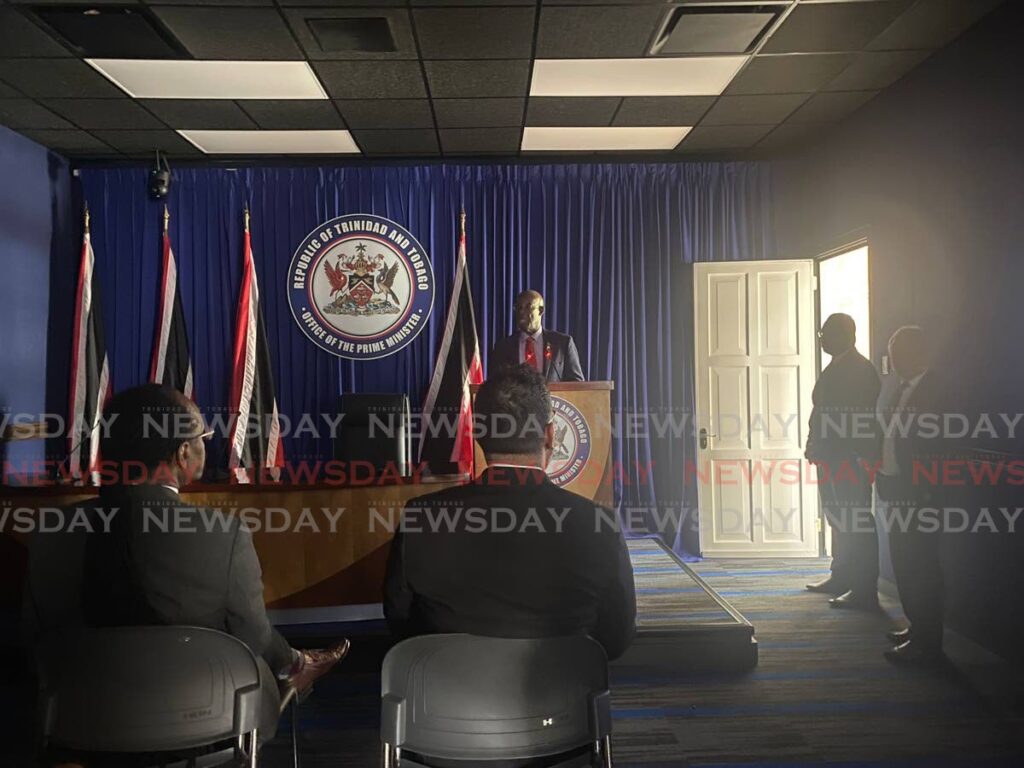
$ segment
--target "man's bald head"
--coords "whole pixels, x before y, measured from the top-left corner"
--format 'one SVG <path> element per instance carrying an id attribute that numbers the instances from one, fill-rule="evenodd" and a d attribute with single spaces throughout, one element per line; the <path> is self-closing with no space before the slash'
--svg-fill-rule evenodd
<path id="1" fill-rule="evenodd" d="M 532 289 L 527 289 L 518 294 L 515 301 L 516 326 L 525 333 L 532 335 L 539 331 L 542 325 L 542 319 L 544 311 L 544 299 L 541 293 Z"/>

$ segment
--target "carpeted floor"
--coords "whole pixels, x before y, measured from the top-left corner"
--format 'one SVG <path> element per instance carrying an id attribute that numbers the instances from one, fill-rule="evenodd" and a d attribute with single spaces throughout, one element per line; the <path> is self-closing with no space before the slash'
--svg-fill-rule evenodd
<path id="1" fill-rule="evenodd" d="M 956 667 L 944 673 L 893 668 L 883 659 L 884 632 L 900 619 L 895 601 L 882 597 L 886 612 L 875 615 L 831 610 L 823 597 L 803 591 L 803 584 L 826 575 L 826 563 L 817 560 L 707 561 L 693 567 L 756 626 L 761 658 L 757 669 L 740 676 L 662 673 L 639 676 L 613 672 L 615 764 L 620 768 L 723 768 L 795 766 L 965 768 L 1024 765 L 1024 709 L 1014 709 L 1000 695 L 1009 673 L 990 659 L 955 652 Z M 299 715 L 303 768 L 379 765 L 377 733 L 378 682 L 375 670 L 354 664 L 322 681 Z M 290 765 L 289 723 L 282 723 L 283 736 L 267 747 L 262 765 L 276 768 Z M 652 576 L 641 571 L 638 581 Z"/>

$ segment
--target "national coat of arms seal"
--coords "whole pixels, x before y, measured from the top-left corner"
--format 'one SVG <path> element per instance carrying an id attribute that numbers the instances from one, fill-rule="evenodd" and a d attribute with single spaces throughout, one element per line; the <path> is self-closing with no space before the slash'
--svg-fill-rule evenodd
<path id="1" fill-rule="evenodd" d="M 432 309 L 434 294 L 434 276 L 428 256 L 418 241 L 405 228 L 390 220 L 370 214 L 351 214 L 332 219 L 320 225 L 301 242 L 292 259 L 288 275 L 288 297 L 293 316 L 308 338 L 324 350 L 341 357 L 358 360 L 376 359 L 396 353 L 408 345 L 423 329 Z"/>
<path id="2" fill-rule="evenodd" d="M 553 426 L 554 432 L 554 448 L 546 470 L 549 477 L 556 486 L 564 486 L 576 478 L 586 465 L 591 453 L 591 430 L 583 414 L 573 405 L 563 398 L 552 395 Z"/>

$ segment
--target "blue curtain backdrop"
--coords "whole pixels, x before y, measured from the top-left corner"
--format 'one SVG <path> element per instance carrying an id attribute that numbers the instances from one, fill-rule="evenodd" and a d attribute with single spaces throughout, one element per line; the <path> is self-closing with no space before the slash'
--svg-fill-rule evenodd
<path id="1" fill-rule="evenodd" d="M 197 400 L 206 411 L 226 411 L 241 260 L 242 211 L 248 202 L 256 265 L 280 408 L 287 417 L 336 412 L 338 394 L 350 391 L 408 391 L 415 408 L 421 402 L 435 360 L 454 269 L 459 208 L 466 209 L 469 265 L 484 358 L 495 340 L 510 331 L 514 295 L 528 286 L 542 290 L 547 300 L 546 326 L 574 334 L 588 380 L 614 380 L 613 407 L 622 415 L 654 413 L 661 420 L 686 418 L 693 410 L 692 335 L 692 262 L 759 259 L 774 256 L 770 236 L 772 220 L 769 168 L 759 163 L 707 163 L 670 164 L 448 165 L 353 167 L 176 168 L 169 198 L 171 236 L 180 271 L 194 364 Z M 338 215 L 363 212 L 381 215 L 402 224 L 419 239 L 431 258 L 438 287 L 431 322 L 413 343 L 399 353 L 377 361 L 353 362 L 332 357 L 307 340 L 291 316 L 286 295 L 286 273 L 295 248 L 319 223 Z M 162 205 L 146 198 L 146 168 L 90 168 L 81 170 L 82 193 L 92 213 L 93 242 L 102 279 L 105 323 L 116 389 L 143 382 L 148 374 L 157 303 Z M 680 436 L 661 439 L 627 421 L 613 458 L 624 468 L 617 490 L 624 506 L 696 507 L 696 488 L 682 470 L 696 452 L 690 421 Z M 288 460 L 330 458 L 330 440 L 307 433 L 285 439 Z M 697 552 L 696 529 L 688 525 L 666 536 L 678 552 Z M 67 253 L 61 269 L 73 272 L 76 253 Z M 211 461 L 224 461 L 223 448 L 211 445 Z M 50 306 L 69 307 L 70 296 Z"/>

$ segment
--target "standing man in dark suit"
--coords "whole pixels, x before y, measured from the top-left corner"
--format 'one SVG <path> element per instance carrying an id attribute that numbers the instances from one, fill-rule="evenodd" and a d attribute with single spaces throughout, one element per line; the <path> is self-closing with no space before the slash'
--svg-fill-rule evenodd
<path id="1" fill-rule="evenodd" d="M 518 295 L 515 302 L 516 332 L 496 342 L 489 359 L 489 371 L 492 376 L 504 367 L 526 364 L 538 370 L 547 382 L 574 381 L 585 381 L 575 343 L 570 335 L 544 329 L 542 325 L 544 310 L 544 297 L 536 290 L 525 290 Z"/>
<path id="2" fill-rule="evenodd" d="M 856 329 L 854 320 L 848 314 L 836 313 L 827 318 L 819 334 L 822 350 L 832 356 L 832 360 L 822 372 L 812 392 L 813 407 L 809 421 L 806 458 L 817 466 L 820 497 L 824 514 L 832 529 L 832 560 L 830 577 L 822 582 L 808 585 L 808 590 L 834 594 L 829 604 L 836 608 L 878 609 L 877 584 L 879 572 L 877 531 L 871 512 L 871 481 L 860 460 L 870 458 L 874 435 L 872 419 L 880 388 L 879 377 L 874 367 L 855 347 Z"/>
<path id="3" fill-rule="evenodd" d="M 400 637 L 430 633 L 457 632 L 499 637 L 539 637 L 586 633 L 601 643 L 610 659 L 623 654 L 634 636 L 635 596 L 632 569 L 623 537 L 614 516 L 591 501 L 555 486 L 544 473 L 554 445 L 551 398 L 539 373 L 523 365 L 501 371 L 481 385 L 474 404 L 475 420 L 486 428 L 479 440 L 489 467 L 473 482 L 411 500 L 403 511 L 403 523 L 391 545 L 384 590 L 384 614 L 393 633 Z"/>
<path id="4" fill-rule="evenodd" d="M 896 380 L 879 401 L 879 422 L 882 427 L 879 455 L 880 466 L 875 481 L 879 498 L 885 502 L 890 551 L 897 588 L 910 627 L 887 635 L 896 644 L 884 654 L 895 663 L 928 665 L 942 662 L 944 595 L 943 576 L 939 556 L 939 527 L 926 518 L 938 502 L 936 488 L 928 482 L 932 463 L 940 453 L 931 421 L 941 414 L 938 378 L 930 371 L 926 337 L 918 326 L 903 326 L 894 333 L 888 342 L 888 352 Z"/>
<path id="5" fill-rule="evenodd" d="M 235 516 L 191 506 L 181 501 L 178 490 L 202 474 L 205 461 L 205 440 L 211 436 L 196 405 L 177 390 L 154 383 L 123 391 L 111 399 L 104 412 L 105 433 L 101 439 L 104 482 L 115 472 L 118 481 L 101 487 L 100 496 L 78 505 L 90 519 L 89 531 L 38 532 L 30 547 L 29 574 L 24 605 L 24 624 L 29 645 L 50 634 L 71 633 L 80 628 L 137 625 L 191 625 L 220 630 L 242 640 L 257 658 L 263 691 L 259 730 L 260 739 L 271 738 L 276 728 L 282 692 L 302 692 L 348 653 L 347 639 L 324 651 L 296 651 L 270 624 L 265 610 L 261 569 L 250 533 Z"/>

